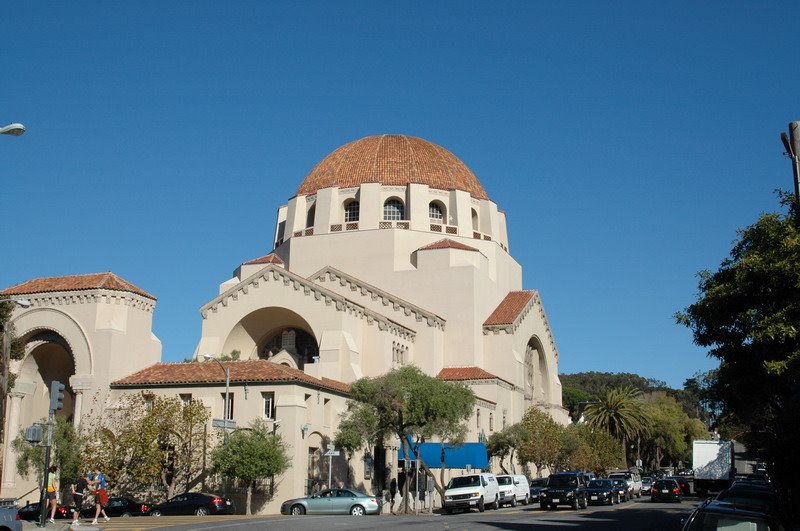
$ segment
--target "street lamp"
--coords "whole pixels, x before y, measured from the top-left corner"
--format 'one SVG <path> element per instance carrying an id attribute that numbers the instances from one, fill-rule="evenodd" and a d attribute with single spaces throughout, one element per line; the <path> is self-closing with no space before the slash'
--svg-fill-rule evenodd
<path id="1" fill-rule="evenodd" d="M 22 135 L 26 130 L 25 126 L 20 123 L 13 123 L 0 128 L 0 134 L 5 134 L 9 135 L 18 136 Z"/>
<path id="2" fill-rule="evenodd" d="M 783 131 L 780 136 L 786 150 L 784 154 L 791 159 L 793 171 L 796 215 L 800 217 L 800 121 L 796 121 L 789 123 L 789 137 Z"/>
<path id="3" fill-rule="evenodd" d="M 228 433 L 229 401 L 230 371 L 229 367 L 225 367 L 217 358 L 207 354 L 203 354 L 203 358 L 207 361 L 214 361 L 223 369 L 225 376 L 225 391 L 223 423 L 223 441 L 227 443 Z"/>

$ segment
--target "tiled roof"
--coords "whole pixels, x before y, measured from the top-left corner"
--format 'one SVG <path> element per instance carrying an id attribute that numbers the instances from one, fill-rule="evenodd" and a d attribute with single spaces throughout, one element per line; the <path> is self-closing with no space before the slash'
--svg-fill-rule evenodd
<path id="1" fill-rule="evenodd" d="M 483 326 L 502 325 L 513 324 L 516 319 L 529 303 L 534 295 L 534 291 L 513 291 L 508 293 L 501 303 L 495 309 L 483 324 Z"/>
<path id="2" fill-rule="evenodd" d="M 418 250 L 428 250 L 445 249 L 449 248 L 470 251 L 481 252 L 477 249 L 472 247 L 453 240 L 448 238 L 446 238 L 433 243 L 419 248 Z"/>
<path id="3" fill-rule="evenodd" d="M 320 189 L 331 187 L 345 188 L 358 186 L 363 183 L 376 182 L 386 186 L 403 186 L 413 183 L 426 184 L 432 188 L 444 190 L 460 190 L 469 192 L 472 197 L 478 199 L 488 199 L 487 194 L 472 171 L 452 153 L 442 147 L 420 138 L 402 135 L 377 135 L 363 138 L 340 147 L 324 158 L 306 177 L 298 190 L 296 195 L 311 195 Z"/>
<path id="4" fill-rule="evenodd" d="M 16 295 L 65 291 L 77 291 L 101 289 L 117 291 L 125 291 L 137 294 L 156 301 L 156 297 L 150 294 L 110 272 L 54 277 L 46 277 L 30 280 L 5 289 L 0 294 L 5 295 Z"/>
<path id="5" fill-rule="evenodd" d="M 269 254 L 243 263 L 242 265 L 249 265 L 268 264 L 272 263 L 282 265 L 284 264 L 284 261 L 278 256 L 274 253 L 269 253 Z"/>
<path id="6" fill-rule="evenodd" d="M 183 384 L 225 383 L 224 373 L 215 362 L 193 362 L 191 363 L 158 363 L 111 383 L 112 387 L 131 387 L 164 386 Z M 349 393 L 349 385 L 342 382 L 324 377 L 320 379 L 311 376 L 300 370 L 265 360 L 238 361 L 222 362 L 223 366 L 230 369 L 230 381 L 252 383 L 278 381 L 294 381 L 345 393 Z"/>
<path id="7" fill-rule="evenodd" d="M 495 375 L 481 368 L 472 366 L 474 367 L 449 367 L 443 368 L 437 376 L 440 380 L 450 381 L 481 380 L 502 379 Z"/>

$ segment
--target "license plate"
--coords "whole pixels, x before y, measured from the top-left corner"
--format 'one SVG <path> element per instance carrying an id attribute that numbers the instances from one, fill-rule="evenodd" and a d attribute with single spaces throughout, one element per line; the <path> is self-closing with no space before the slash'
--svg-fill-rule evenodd
<path id="1" fill-rule="evenodd" d="M 663 490 L 660 492 L 665 493 L 669 493 L 669 490 Z"/>
<path id="2" fill-rule="evenodd" d="M 590 499 L 592 500 L 596 500 L 599 498 L 596 496 L 591 496 Z"/>
<path id="3" fill-rule="evenodd" d="M 554 503 L 559 503 L 560 501 L 561 500 L 557 498 L 553 498 L 551 501 Z"/>

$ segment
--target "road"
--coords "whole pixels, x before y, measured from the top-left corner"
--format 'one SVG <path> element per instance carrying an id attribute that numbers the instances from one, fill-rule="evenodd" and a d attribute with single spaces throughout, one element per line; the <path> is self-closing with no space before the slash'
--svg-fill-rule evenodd
<path id="1" fill-rule="evenodd" d="M 341 516 L 237 516 L 177 517 L 114 519 L 97 527 L 107 530 L 148 531 L 154 529 L 174 531 L 244 531 L 250 529 L 305 531 L 340 530 L 344 531 L 373 530 L 379 527 L 384 531 L 395 529 L 465 531 L 481 530 L 510 531 L 533 529 L 576 529 L 609 530 L 634 529 L 638 531 L 661 531 L 680 530 L 682 521 L 699 503 L 697 499 L 689 499 L 680 504 L 653 503 L 644 498 L 614 506 L 590 507 L 584 511 L 562 508 L 552 511 L 542 510 L 535 506 L 521 506 L 483 512 L 458 513 L 448 516 L 439 514 L 399 516 L 387 515 L 361 517 Z M 56 530 L 63 527 L 50 525 L 51 529 Z"/>

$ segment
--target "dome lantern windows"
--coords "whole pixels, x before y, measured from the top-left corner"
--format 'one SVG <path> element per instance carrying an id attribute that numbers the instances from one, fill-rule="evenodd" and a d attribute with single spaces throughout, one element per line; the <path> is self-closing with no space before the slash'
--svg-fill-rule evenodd
<path id="1" fill-rule="evenodd" d="M 383 219 L 387 221 L 397 221 L 405 219 L 405 211 L 403 202 L 396 198 L 388 199 L 384 204 L 383 215 Z"/>
<path id="2" fill-rule="evenodd" d="M 358 222 L 359 220 L 360 203 L 356 200 L 351 200 L 346 202 L 344 206 L 344 220 L 346 223 L 351 222 Z"/>
<path id="3" fill-rule="evenodd" d="M 445 208 L 440 202 L 436 201 L 432 201 L 429 205 L 429 217 L 432 222 L 441 224 L 446 223 L 445 214 Z"/>

